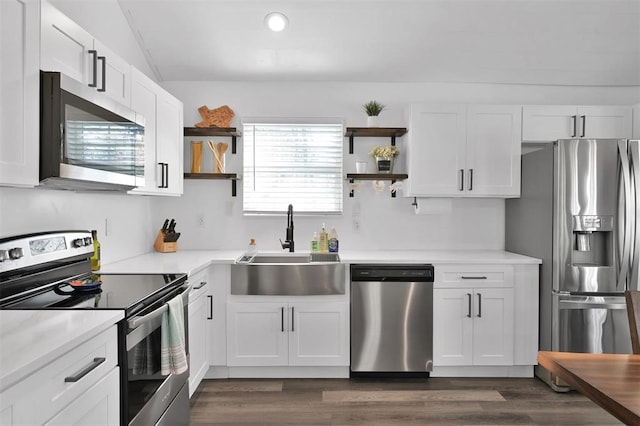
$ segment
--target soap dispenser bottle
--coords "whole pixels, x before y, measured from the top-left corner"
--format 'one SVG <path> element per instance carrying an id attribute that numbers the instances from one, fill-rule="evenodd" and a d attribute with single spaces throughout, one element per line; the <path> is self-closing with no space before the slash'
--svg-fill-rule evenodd
<path id="1" fill-rule="evenodd" d="M 322 225 L 322 229 L 319 236 L 319 251 L 323 253 L 329 252 L 328 251 L 328 234 L 325 227 L 325 226 L 324 222 Z"/>
<path id="2" fill-rule="evenodd" d="M 339 249 L 339 244 L 337 231 L 333 228 L 332 228 L 328 235 L 328 251 L 332 253 L 337 253 Z"/>
<path id="3" fill-rule="evenodd" d="M 314 232 L 311 242 L 311 252 L 315 252 L 314 253 L 319 251 L 319 237 L 317 232 Z"/>

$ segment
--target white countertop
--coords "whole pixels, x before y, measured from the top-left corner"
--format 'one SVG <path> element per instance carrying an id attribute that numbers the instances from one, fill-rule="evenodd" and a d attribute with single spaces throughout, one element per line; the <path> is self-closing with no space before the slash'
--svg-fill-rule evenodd
<path id="1" fill-rule="evenodd" d="M 500 250 L 383 250 L 359 251 L 353 250 L 338 253 L 343 263 L 411 263 L 454 264 L 540 264 L 542 260 Z M 244 252 L 240 250 L 180 250 L 173 253 L 162 253 L 152 252 L 121 261 L 104 265 L 99 272 L 106 273 L 183 273 L 192 274 L 212 264 L 233 264 Z"/>
<path id="2" fill-rule="evenodd" d="M 107 329 L 124 317 L 124 312 L 120 310 L 0 310 L 0 392 L 11 386 L 80 344 Z"/>

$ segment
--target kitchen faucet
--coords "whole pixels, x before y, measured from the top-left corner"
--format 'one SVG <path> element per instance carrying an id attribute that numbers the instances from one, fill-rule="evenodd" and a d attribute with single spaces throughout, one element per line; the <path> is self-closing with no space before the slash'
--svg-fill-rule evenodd
<path id="1" fill-rule="evenodd" d="M 289 248 L 289 252 L 294 252 L 294 231 L 293 212 L 293 208 L 292 204 L 289 204 L 287 212 L 287 219 L 286 238 L 285 242 L 280 241 L 283 249 Z"/>

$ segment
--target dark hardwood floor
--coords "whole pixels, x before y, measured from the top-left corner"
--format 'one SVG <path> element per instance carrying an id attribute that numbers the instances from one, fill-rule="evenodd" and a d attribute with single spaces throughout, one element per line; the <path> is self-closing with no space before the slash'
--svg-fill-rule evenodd
<path id="1" fill-rule="evenodd" d="M 588 399 L 576 392 L 556 393 L 538 379 L 471 379 L 449 378 L 409 379 L 252 379 L 204 380 L 191 400 L 191 425 L 204 425 L 451 425 L 617 425 L 622 424 Z"/>

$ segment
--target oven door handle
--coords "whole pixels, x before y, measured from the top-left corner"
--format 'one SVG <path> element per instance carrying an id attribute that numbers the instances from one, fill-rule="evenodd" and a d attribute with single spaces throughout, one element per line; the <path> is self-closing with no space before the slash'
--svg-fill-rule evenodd
<path id="1" fill-rule="evenodd" d="M 143 316 L 137 317 L 132 318 L 127 321 L 129 330 L 132 330 L 139 327 L 142 324 L 150 321 L 162 315 L 168 311 L 168 305 L 165 303 L 159 308 Z M 183 295 L 189 293 L 191 289 L 191 285 L 187 285 L 180 294 Z M 188 305 L 188 298 L 183 297 L 183 305 Z"/>

